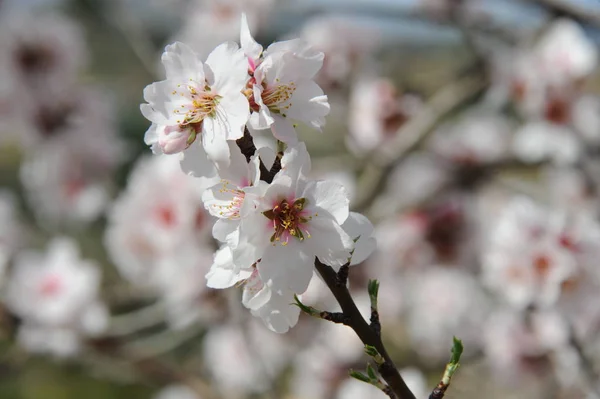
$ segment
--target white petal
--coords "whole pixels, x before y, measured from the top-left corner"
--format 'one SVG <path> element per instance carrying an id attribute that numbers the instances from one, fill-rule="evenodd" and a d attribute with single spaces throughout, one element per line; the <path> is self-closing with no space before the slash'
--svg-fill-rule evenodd
<path id="1" fill-rule="evenodd" d="M 242 16 L 240 31 L 240 41 L 241 47 L 247 57 L 253 62 L 252 69 L 254 69 L 263 49 L 261 45 L 255 41 L 251 34 L 248 24 L 247 18 L 245 13 L 243 13 Z"/>
<path id="2" fill-rule="evenodd" d="M 333 220 L 320 215 L 311 219 L 308 225 L 311 238 L 306 239 L 306 245 L 310 246 L 311 250 L 319 259 L 323 263 L 332 267 L 336 270 L 347 262 L 350 257 L 350 253 L 354 247 L 354 243 L 351 237 Z"/>
<path id="3" fill-rule="evenodd" d="M 293 146 L 289 146 L 285 151 L 281 161 L 282 171 L 293 179 L 297 179 L 302 176 L 303 177 L 307 176 L 310 172 L 311 168 L 311 160 L 305 144 L 306 143 L 300 142 Z"/>
<path id="4" fill-rule="evenodd" d="M 355 265 L 363 262 L 376 248 L 376 240 L 372 237 L 373 231 L 373 226 L 369 220 L 364 215 L 351 211 L 348 217 L 342 226 L 342 227 L 353 240 L 359 239 L 355 243 L 355 247 L 352 254 L 351 265 Z"/>
<path id="5" fill-rule="evenodd" d="M 205 79 L 203 65 L 198 56 L 190 47 L 183 43 L 179 42 L 176 42 L 167 46 L 166 47 L 161 59 L 166 71 L 167 79 L 180 80 L 185 81 L 192 80 L 197 83 L 203 84 Z"/>
<path id="6" fill-rule="evenodd" d="M 181 169 L 187 174 L 199 178 L 198 182 L 201 187 L 208 187 L 218 183 L 220 179 L 214 164 L 209 160 L 205 151 L 198 139 L 183 153 L 181 161 Z"/>
<path id="7" fill-rule="evenodd" d="M 294 125 L 289 119 L 276 114 L 272 114 L 271 116 L 274 122 L 271 127 L 272 132 L 275 137 L 279 140 L 287 144 L 292 145 L 298 142 L 297 135 Z"/>
<path id="8" fill-rule="evenodd" d="M 330 113 L 330 107 L 327 97 L 316 83 L 312 81 L 304 81 L 298 83 L 296 88 L 290 101 L 292 105 L 286 114 L 290 118 L 301 121 L 314 128 L 319 129 L 324 125 L 324 117 Z"/>
<path id="9" fill-rule="evenodd" d="M 202 140 L 202 144 L 209 160 L 217 163 L 221 163 L 228 166 L 230 162 L 229 155 L 229 147 L 226 139 L 227 131 L 227 127 L 224 123 L 224 121 L 217 117 L 218 118 L 206 118 L 203 123 Z"/>
<path id="10" fill-rule="evenodd" d="M 288 289 L 299 294 L 304 292 L 307 288 L 312 276 L 314 265 L 314 257 L 303 252 L 302 248 L 303 244 L 294 239 L 285 246 L 278 244 L 267 248 L 261 260 L 257 265 L 257 268 L 263 281 L 272 280 L 272 287 L 275 292 Z"/>
<path id="11" fill-rule="evenodd" d="M 315 206 L 323 209 L 330 213 L 335 219 L 338 224 L 343 224 L 347 218 L 349 213 L 349 199 L 345 188 L 339 183 L 331 181 L 310 181 L 305 188 L 303 197 L 313 198 Z"/>
<path id="12" fill-rule="evenodd" d="M 227 219 L 218 219 L 213 226 L 212 233 L 214 238 L 219 241 L 224 243 L 229 241 L 229 236 L 236 230 L 239 225 L 239 222 Z"/>
<path id="13" fill-rule="evenodd" d="M 246 281 L 243 292 L 242 298 L 242 302 L 244 306 L 250 309 L 257 309 L 263 306 L 268 302 L 271 297 L 272 293 L 271 289 L 263 283 L 257 273 L 256 273 Z"/>
<path id="14" fill-rule="evenodd" d="M 249 105 L 247 98 L 239 92 L 224 96 L 220 101 L 217 113 L 217 117 L 226 128 L 225 133 L 226 140 L 236 140 L 242 137 L 244 133 L 244 128 L 250 116 Z"/>
<path id="15" fill-rule="evenodd" d="M 206 65 L 210 68 L 211 74 L 207 74 L 207 80 L 213 80 L 208 82 L 212 89 L 218 94 L 224 96 L 228 94 L 240 93 L 244 88 L 248 77 L 247 60 L 243 52 L 235 42 L 227 42 L 220 45 L 211 52 L 206 61 Z"/>
<path id="16" fill-rule="evenodd" d="M 267 327 L 271 330 L 278 333 L 284 333 L 297 324 L 300 312 L 300 310 L 297 306 L 293 305 L 293 293 L 289 292 L 282 295 L 273 293 L 268 303 L 256 310 L 252 310 L 253 315 L 261 318 Z"/>

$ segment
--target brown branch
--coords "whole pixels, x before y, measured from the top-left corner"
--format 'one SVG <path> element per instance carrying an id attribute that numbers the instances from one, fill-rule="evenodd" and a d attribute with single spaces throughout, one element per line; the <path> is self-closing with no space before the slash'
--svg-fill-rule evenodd
<path id="1" fill-rule="evenodd" d="M 581 23 L 587 23 L 600 28 L 600 12 L 595 10 L 590 7 L 583 7 L 578 5 L 571 1 L 559 0 L 521 0 L 529 3 L 536 4 L 548 10 L 557 17 L 567 17 Z"/>
<path id="2" fill-rule="evenodd" d="M 253 139 L 248 129 L 245 128 L 243 137 L 237 140 L 236 139 L 236 143 L 245 157 L 247 162 L 250 162 L 251 157 L 256 153 L 256 148 L 254 144 Z M 261 159 L 260 162 L 260 176 L 261 180 L 271 183 L 274 177 L 281 168 L 281 161 L 282 153 L 278 153 L 276 158 L 273 164 L 269 170 L 265 165 Z"/>
<path id="3" fill-rule="evenodd" d="M 416 399 L 399 373 L 397 368 L 388 354 L 384 346 L 380 337 L 374 329 L 365 321 L 352 298 L 346 285 L 338 285 L 338 275 L 331 267 L 326 265 L 315 259 L 315 267 L 329 288 L 340 305 L 342 309 L 343 314 L 346 315 L 348 321 L 347 325 L 352 328 L 364 344 L 375 347 L 386 361 L 378 367 L 378 371 L 398 399 Z"/>

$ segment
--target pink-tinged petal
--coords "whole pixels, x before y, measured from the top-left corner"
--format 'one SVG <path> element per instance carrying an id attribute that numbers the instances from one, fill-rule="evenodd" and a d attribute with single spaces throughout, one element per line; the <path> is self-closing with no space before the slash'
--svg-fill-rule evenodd
<path id="1" fill-rule="evenodd" d="M 287 289 L 299 294 L 305 292 L 312 277 L 314 265 L 314 257 L 308 254 L 303 251 L 303 244 L 294 239 L 284 246 L 279 243 L 273 246 L 267 248 L 261 260 L 257 265 L 257 268 L 263 281 L 272 280 L 274 291 L 279 287 Z"/>
<path id="2" fill-rule="evenodd" d="M 297 134 L 295 128 L 293 124 L 289 119 L 276 114 L 271 114 L 274 122 L 271 128 L 273 135 L 279 140 L 289 145 L 295 145 L 298 141 Z"/>
<path id="3" fill-rule="evenodd" d="M 320 215 L 312 218 L 308 224 L 308 227 L 311 237 L 305 240 L 305 244 L 309 246 L 311 251 L 317 256 L 322 263 L 333 267 L 336 271 L 347 262 L 354 247 L 354 242 L 350 236 L 333 220 Z"/>
<path id="4" fill-rule="evenodd" d="M 225 121 L 217 117 L 218 118 L 206 118 L 203 123 L 202 140 L 202 144 L 209 160 L 225 165 L 229 165 L 230 161 L 229 156 L 229 147 L 226 138 L 228 127 Z"/>
<path id="5" fill-rule="evenodd" d="M 247 18 L 245 13 L 242 14 L 240 33 L 240 41 L 241 47 L 247 57 L 250 64 L 250 70 L 254 70 L 256 67 L 263 49 L 261 45 L 255 41 L 251 34 L 248 24 Z"/>
<path id="6" fill-rule="evenodd" d="M 239 47 L 237 43 L 231 42 L 227 42 L 220 45 L 211 52 L 208 57 L 205 64 L 209 68 L 211 73 L 207 73 L 207 80 L 212 89 L 218 94 L 222 96 L 226 96 L 230 94 L 240 93 L 245 87 L 246 82 L 248 78 L 247 61 L 243 51 Z"/>
<path id="7" fill-rule="evenodd" d="M 203 65 L 197 54 L 190 47 L 183 43 L 179 42 L 176 42 L 167 46 L 166 47 L 161 59 L 166 71 L 167 79 L 182 81 L 186 82 L 191 80 L 202 85 L 205 79 Z"/>
<path id="8" fill-rule="evenodd" d="M 157 128 L 158 138 L 158 143 L 163 153 L 168 154 L 175 154 L 183 151 L 195 140 L 196 134 L 193 127 L 187 126 L 182 127 L 177 125 L 175 126 L 160 126 Z"/>
<path id="9" fill-rule="evenodd" d="M 343 224 L 347 219 L 349 212 L 349 199 L 345 188 L 339 183 L 331 181 L 311 181 L 306 186 L 303 197 L 313 198 L 314 202 L 314 206 L 323 209 L 331 214 L 338 224 Z"/>
<path id="10" fill-rule="evenodd" d="M 260 130 L 267 129 L 273 125 L 274 121 L 268 108 L 264 104 L 262 98 L 262 89 L 259 85 L 254 85 L 253 90 L 254 100 L 259 107 L 259 111 L 257 113 L 256 111 L 251 114 L 249 122 L 251 127 L 255 129 Z"/>

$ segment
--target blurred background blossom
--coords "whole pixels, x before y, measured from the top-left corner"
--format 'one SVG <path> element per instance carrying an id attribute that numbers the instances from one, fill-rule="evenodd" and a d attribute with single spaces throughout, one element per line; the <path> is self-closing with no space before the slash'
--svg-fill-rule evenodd
<path id="1" fill-rule="evenodd" d="M 386 345 L 416 397 L 425 399 L 437 382 L 449 355 L 450 336 L 462 337 L 467 351 L 447 398 L 553 398 L 600 399 L 600 117 L 598 46 L 600 42 L 600 1 L 591 0 L 0 0 L 0 397 L 9 399 L 118 398 L 192 399 L 353 399 L 384 396 L 372 387 L 348 378 L 348 368 L 362 368 L 366 359 L 360 341 L 348 328 L 301 315 L 297 327 L 282 335 L 272 333 L 240 306 L 241 289 L 224 292 L 207 288 L 206 279 L 217 245 L 210 234 L 215 219 L 203 208 L 202 192 L 215 181 L 200 181 L 184 174 L 175 158 L 152 156 L 143 139 L 148 124 L 139 111 L 144 86 L 163 77 L 160 55 L 167 44 L 179 39 L 205 57 L 219 43 L 239 40 L 241 13 L 246 12 L 250 31 L 264 47 L 275 40 L 299 37 L 326 56 L 316 80 L 328 96 L 332 111 L 322 132 L 298 128 L 312 155 L 312 176 L 339 181 L 349 191 L 352 209 L 366 214 L 373 223 L 378 250 L 350 273 L 350 287 L 360 309 L 368 316 L 367 280 L 381 280 L 379 304 Z M 339 310 L 325 284 L 315 275 L 302 301 L 319 309 Z M 275 148 L 272 139 L 257 133 L 256 146 Z"/>

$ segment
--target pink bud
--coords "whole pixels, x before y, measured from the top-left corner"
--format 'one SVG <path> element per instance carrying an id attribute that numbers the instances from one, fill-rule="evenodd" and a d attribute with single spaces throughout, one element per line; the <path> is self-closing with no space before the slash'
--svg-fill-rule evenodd
<path id="1" fill-rule="evenodd" d="M 164 154 L 174 154 L 184 150 L 196 139 L 196 130 L 191 126 L 182 126 L 176 125 L 174 126 L 167 126 L 159 132 L 159 136 L 158 143 Z"/>

